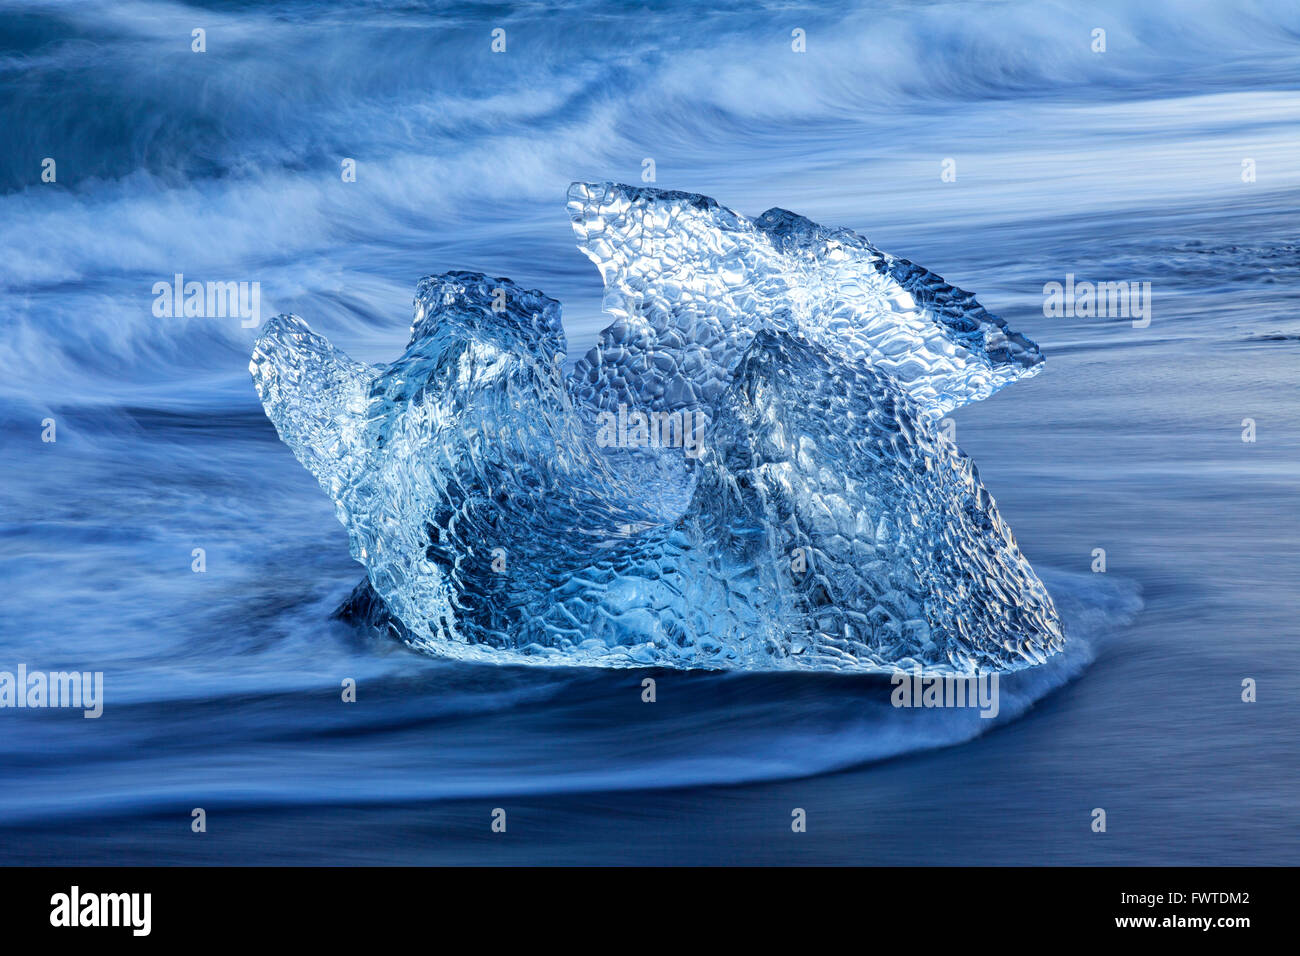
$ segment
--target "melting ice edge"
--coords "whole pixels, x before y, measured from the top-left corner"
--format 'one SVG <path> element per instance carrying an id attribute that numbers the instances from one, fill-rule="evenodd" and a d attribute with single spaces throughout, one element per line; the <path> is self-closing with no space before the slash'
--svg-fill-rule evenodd
<path id="1" fill-rule="evenodd" d="M 461 271 L 426 277 L 417 286 L 409 345 L 391 365 L 371 366 L 349 358 L 295 316 L 279 315 L 263 328 L 250 362 L 255 388 L 279 435 L 330 496 L 367 577 L 344 606 L 348 615 L 388 628 L 417 649 L 452 658 L 509 663 L 950 673 L 1016 670 L 1041 663 L 1064 646 L 1063 628 L 1051 597 L 1023 555 L 971 462 L 939 427 L 942 415 L 1042 369 L 1040 348 L 939 276 L 880 250 L 854 231 L 826 228 L 779 208 L 750 220 L 704 196 L 623 185 L 574 183 L 567 204 L 580 247 L 599 267 L 612 323 L 567 376 L 560 302 L 502 279 Z"/>

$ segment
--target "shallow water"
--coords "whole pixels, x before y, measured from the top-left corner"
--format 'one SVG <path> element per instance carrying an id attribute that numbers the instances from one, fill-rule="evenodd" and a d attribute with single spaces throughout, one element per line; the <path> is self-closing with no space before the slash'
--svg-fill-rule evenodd
<path id="1" fill-rule="evenodd" d="M 1085 14 L 1038 3 L 760 7 L 705 14 L 690 4 L 652 4 L 624 14 L 577 6 L 224 4 L 140 4 L 0 3 L 0 368 L 0 668 L 103 670 L 107 701 L 98 721 L 67 711 L 0 710 L 0 855 L 13 862 L 830 862 L 1295 863 L 1300 759 L 1296 621 L 1300 335 L 1294 287 L 1300 275 L 1300 10 L 1293 4 L 1100 4 Z M 251 390 L 246 363 L 255 332 L 230 319 L 154 317 L 154 282 L 186 278 L 261 282 L 261 317 L 292 310 L 359 359 L 384 362 L 402 351 L 416 279 L 457 267 L 508 276 L 564 301 L 571 360 L 601 328 L 599 276 L 574 246 L 563 200 L 571 179 L 640 181 L 644 158 L 654 158 L 658 185 L 702 192 L 751 215 L 775 205 L 857 231 L 957 283 L 1044 347 L 1045 371 L 955 415 L 958 438 L 1063 611 L 1073 648 L 1043 669 L 1004 681 L 1002 714 L 890 709 L 887 681 L 860 677 L 493 668 L 436 661 L 330 618 L 361 575 L 328 500 L 277 438 Z M 1045 317 L 1042 286 L 1070 274 L 1092 281 L 1151 281 L 1152 320 Z M 492 807 L 508 809 L 508 837 L 488 832 Z M 209 833 L 190 833 L 191 808 L 209 811 Z M 808 833 L 790 834 L 791 808 L 808 810 Z M 1092 808 L 1107 808 L 1108 833 L 1090 832 Z M 1107 28 L 1107 53 L 1089 50 L 1092 27 Z M 1244 677 L 1258 680 L 1259 703 L 1240 702 Z M 57 159 L 57 184 L 38 181 L 45 156 Z M 207 53 L 189 52 L 192 28 L 207 29 Z M 358 702 L 340 703 L 342 679 L 358 680 Z M 342 158 L 357 159 L 357 183 L 340 181 Z M 643 677 L 657 679 L 657 703 L 641 703 Z M 495 26 L 507 29 L 507 53 L 489 51 Z M 807 53 L 790 51 L 793 28 L 807 30 Z M 1091 573 L 1093 548 L 1106 549 L 1107 573 Z M 57 443 L 41 442 L 42 419 L 56 419 Z M 943 159 L 956 159 L 956 182 L 939 180 Z M 195 547 L 206 549 L 206 573 L 190 571 Z M 1256 420 L 1257 442 L 1242 442 L 1242 419 Z M 1242 159 L 1255 159 L 1257 181 L 1242 182 Z"/>

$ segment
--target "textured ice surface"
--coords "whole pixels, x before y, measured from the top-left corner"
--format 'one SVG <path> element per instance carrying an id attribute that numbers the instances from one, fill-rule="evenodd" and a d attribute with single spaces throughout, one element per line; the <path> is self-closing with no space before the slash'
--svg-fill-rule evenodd
<path id="1" fill-rule="evenodd" d="M 605 307 L 616 319 L 575 369 L 574 395 L 606 409 L 631 401 L 670 409 L 712 405 L 745 348 L 760 329 L 797 331 L 837 355 L 862 358 L 894 379 L 926 414 L 940 414 L 988 395 L 1019 377 L 1036 374 L 1043 359 L 1037 346 L 982 308 L 974 298 L 921 267 L 878 251 L 866 239 L 846 229 L 827 229 L 785 210 L 773 209 L 752 221 L 703 196 L 621 185 L 576 183 L 569 189 L 569 210 L 581 249 L 597 264 L 606 286 Z"/>
<path id="2" fill-rule="evenodd" d="M 752 222 L 701 196 L 613 185 L 573 185 L 569 205 L 581 246 L 601 269 L 615 321 L 568 378 L 559 302 L 504 280 L 458 271 L 420 281 L 409 347 L 394 364 L 374 368 L 350 360 L 294 316 L 279 316 L 264 327 L 250 366 L 260 398 L 281 436 L 332 498 L 368 580 L 349 599 L 347 611 L 433 653 L 466 659 L 565 664 L 884 670 L 920 666 L 936 672 L 1013 669 L 1041 662 L 1064 643 L 1053 601 L 1017 547 L 971 463 L 937 428 L 937 415 L 1036 371 L 1042 359 L 1037 347 L 930 272 L 877 251 L 866 240 L 775 209 Z M 611 446 L 598 426 L 642 413 L 671 435 L 669 413 L 699 413 L 709 424 L 696 460 L 670 442 L 639 448 L 636 429 Z"/>

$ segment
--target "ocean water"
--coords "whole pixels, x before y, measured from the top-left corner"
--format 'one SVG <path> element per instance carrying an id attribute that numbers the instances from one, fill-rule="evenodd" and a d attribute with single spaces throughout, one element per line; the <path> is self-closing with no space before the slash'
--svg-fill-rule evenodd
<path id="1" fill-rule="evenodd" d="M 0 709 L 0 863 L 1295 863 L 1300 861 L 1300 653 L 1296 590 L 1300 575 L 1300 314 L 1300 6 L 1295 3 L 1054 3 L 580 4 L 0 2 L 0 669 L 103 671 L 105 712 Z M 246 370 L 255 331 L 234 318 L 156 317 L 154 284 L 174 279 L 259 282 L 261 318 L 293 311 L 354 356 L 377 363 L 401 353 L 418 277 L 459 267 L 509 277 L 563 301 L 572 360 L 603 327 L 600 276 L 575 247 L 563 202 L 570 180 L 640 181 L 650 159 L 659 186 L 701 192 L 750 215 L 775 205 L 858 232 L 965 288 L 1044 348 L 1045 371 L 953 416 L 959 440 L 1063 612 L 1071 648 L 1046 666 L 1002 680 L 1001 714 L 890 708 L 888 681 L 869 677 L 500 667 L 439 661 L 332 617 L 360 577 L 330 503 L 264 418 Z M 1075 280 L 1151 283 L 1151 321 L 1044 314 L 1044 284 Z M 791 833 L 792 809 L 807 811 L 807 833 Z M 493 809 L 507 811 L 507 833 L 490 832 Z M 644 677 L 657 679 L 657 702 L 641 702 Z M 192 833 L 191 810 L 202 807 L 209 829 Z M 339 699 L 346 678 L 358 682 L 356 703 Z M 1243 679 L 1256 681 L 1258 702 L 1241 701 Z"/>

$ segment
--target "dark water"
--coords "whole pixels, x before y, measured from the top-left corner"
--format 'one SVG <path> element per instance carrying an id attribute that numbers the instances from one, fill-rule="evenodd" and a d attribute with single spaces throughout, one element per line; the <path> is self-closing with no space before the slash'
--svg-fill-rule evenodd
<path id="1" fill-rule="evenodd" d="M 0 3 L 0 574 L 0 669 L 104 671 L 105 713 L 96 721 L 69 710 L 0 710 L 0 859 L 9 862 L 502 862 L 1295 863 L 1300 849 L 1297 598 L 1299 531 L 1300 5 L 1115 3 L 1080 11 L 1043 3 L 818 6 L 578 5 Z M 1073 649 L 1043 669 L 1003 681 L 1001 716 L 890 709 L 887 682 L 861 677 L 494 668 L 438 662 L 330 618 L 360 576 L 329 503 L 264 419 L 246 372 L 254 331 L 229 318 L 155 318 L 153 284 L 173 278 L 260 282 L 262 317 L 292 310 L 357 358 L 383 362 L 403 348 L 416 279 L 456 267 L 509 276 L 565 302 L 571 356 L 582 354 L 602 325 L 599 276 L 574 248 L 563 200 L 571 179 L 640 181 L 644 158 L 655 160 L 658 185 L 703 192 L 751 215 L 776 204 L 857 231 L 965 287 L 1044 347 L 1046 371 L 956 415 L 957 436 L 1062 609 Z M 1117 318 L 1046 318 L 1044 282 L 1151 281 L 1151 326 Z M 1092 808 L 1108 810 L 1108 833 L 1090 832 Z M 808 811 L 808 833 L 790 833 L 793 807 Z M 208 811 L 208 833 L 190 832 L 192 808 Z M 641 703 L 643 677 L 658 679 L 658 702 Z M 488 830 L 495 807 L 508 811 L 507 834 Z M 357 703 L 339 701 L 344 678 L 358 681 Z M 1245 677 L 1258 681 L 1258 703 L 1240 701 Z M 493 28 L 507 30 L 507 52 L 490 52 Z M 57 160 L 57 182 L 40 182 L 43 158 Z M 1106 549 L 1107 573 L 1091 573 L 1093 548 Z M 192 29 L 206 29 L 206 53 L 190 52 Z M 342 159 L 357 160 L 357 182 L 340 181 Z M 1107 30 L 1106 53 L 1091 51 L 1093 27 Z M 807 53 L 790 50 L 792 29 L 806 30 Z M 943 159 L 956 159 L 956 182 L 940 181 Z M 45 418 L 57 422 L 57 443 L 40 441 Z M 191 571 L 193 548 L 206 549 L 206 572 Z"/>

